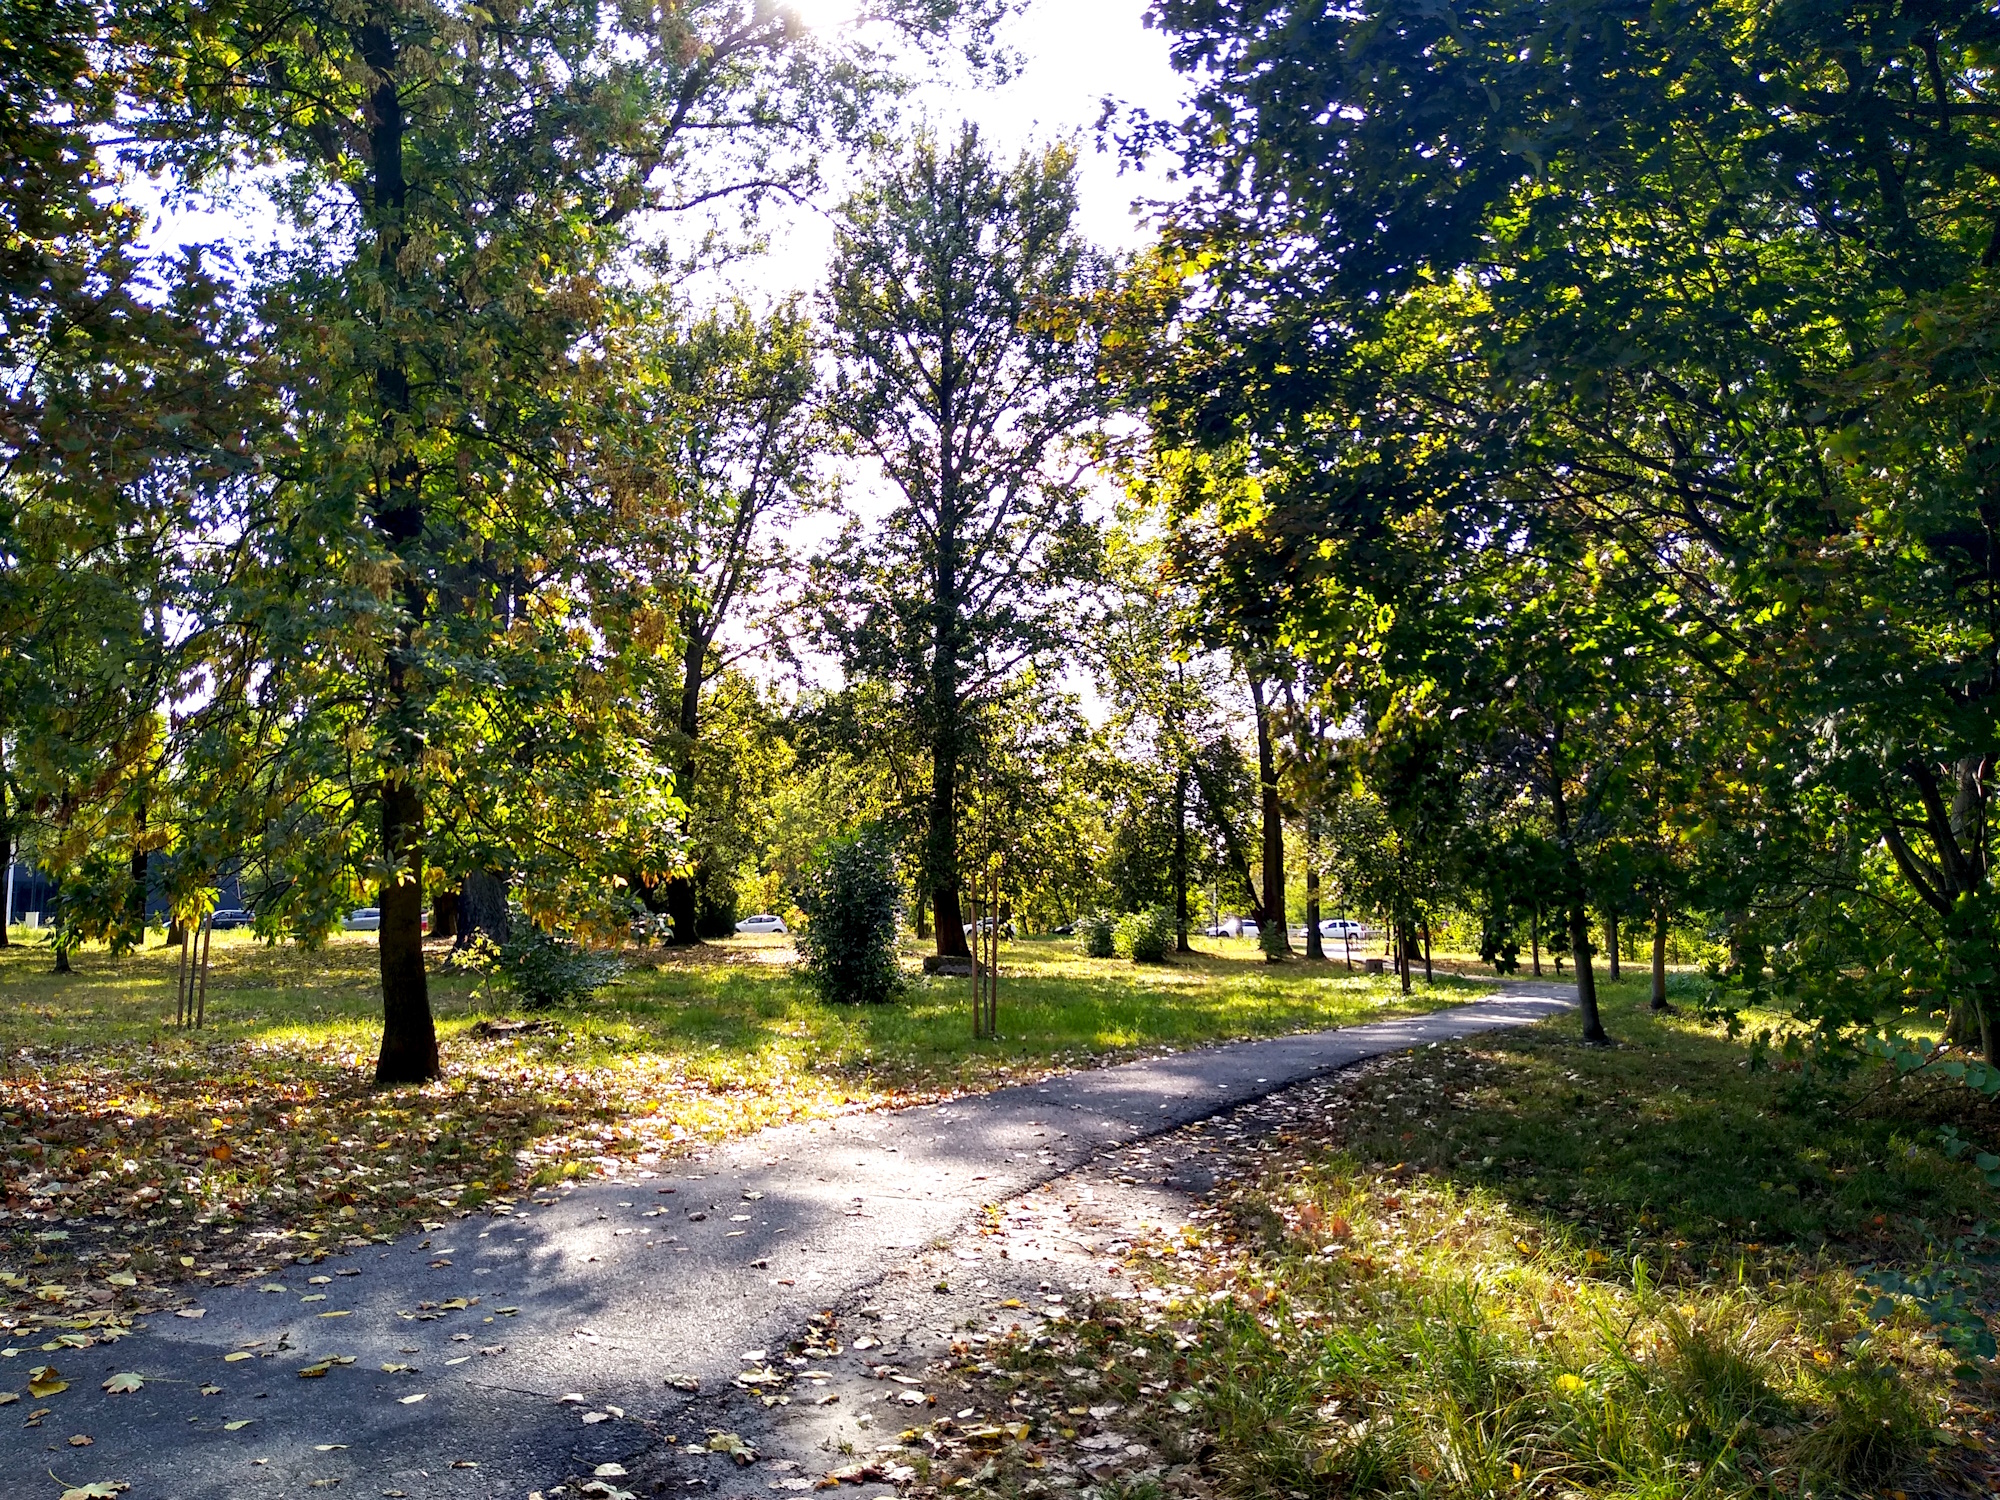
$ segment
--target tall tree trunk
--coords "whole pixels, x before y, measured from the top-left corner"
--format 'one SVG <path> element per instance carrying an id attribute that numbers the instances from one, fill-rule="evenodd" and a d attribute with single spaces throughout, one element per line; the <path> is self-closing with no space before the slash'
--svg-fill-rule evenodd
<path id="1" fill-rule="evenodd" d="M 1422 921 L 1422 948 L 1427 987 L 1434 982 L 1431 953 L 1431 935 L 1427 914 Z"/>
<path id="2" fill-rule="evenodd" d="M 1609 1039 L 1600 1018 L 1590 953 L 1588 912 L 1580 901 L 1572 905 L 1569 914 L 1569 927 L 1584 1041 L 1593 1044 L 1607 1044 Z"/>
<path id="3" fill-rule="evenodd" d="M 380 888 L 381 926 L 377 932 L 385 1027 L 375 1077 L 382 1084 L 428 1081 L 440 1068 L 422 947 L 424 811 L 420 771 L 423 743 L 419 686 L 412 680 L 427 594 L 419 558 L 425 522 L 418 464 L 412 450 L 410 382 L 397 326 L 400 254 L 406 239 L 407 186 L 403 158 L 406 121 L 395 76 L 399 60 L 392 30 L 397 14 L 386 7 L 373 12 L 361 28 L 361 52 L 375 79 L 370 137 L 371 209 L 377 272 L 383 283 L 382 343 L 375 354 L 374 391 L 378 435 L 393 448 L 374 524 L 400 562 L 401 616 L 386 659 L 386 705 L 381 726 L 387 764 L 378 795 L 382 855 L 389 872 Z"/>
<path id="4" fill-rule="evenodd" d="M 5 949 L 11 944 L 8 929 L 14 918 L 13 904 L 14 890 L 14 845 L 11 807 L 4 780 L 4 766 L 0 766 L 0 886 L 4 886 L 4 908 L 0 908 L 0 949 Z"/>
<path id="5" fill-rule="evenodd" d="M 1262 835 L 1262 885 L 1260 929 L 1266 935 L 1261 943 L 1268 956 L 1291 953 L 1287 924 L 1282 811 L 1269 710 L 1264 697 L 1263 684 L 1253 674 L 1249 683 L 1255 720 L 1260 788 Z"/>
<path id="6" fill-rule="evenodd" d="M 1401 993 L 1406 996 L 1412 992 L 1412 956 L 1411 926 L 1406 917 L 1398 917 L 1397 954 Z"/>
<path id="7" fill-rule="evenodd" d="M 1326 957 L 1321 930 L 1321 893 L 1318 860 L 1318 830 L 1312 807 L 1308 805 L 1304 818 L 1306 873 L 1306 956 L 1308 960 L 1324 962 Z"/>
<path id="8" fill-rule="evenodd" d="M 1614 911 L 1605 915 L 1607 946 L 1608 975 L 1611 982 L 1616 983 L 1621 979 L 1619 917 Z"/>
<path id="9" fill-rule="evenodd" d="M 1667 973 L 1668 915 L 1664 906 L 1655 910 L 1652 947 L 1651 982 L 1651 1010 L 1664 1011 L 1668 1009 L 1667 988 Z"/>
<path id="10" fill-rule="evenodd" d="M 454 890 L 437 893 L 432 899 L 432 921 L 429 935 L 432 939 L 457 938 L 459 930 L 460 893 Z"/>
<path id="11" fill-rule="evenodd" d="M 1601 1045 L 1609 1041 L 1600 1017 L 1590 954 L 1589 917 L 1582 898 L 1583 882 L 1579 859 L 1573 844 L 1562 766 L 1563 720 L 1557 718 L 1549 751 L 1549 798 L 1556 840 L 1563 853 L 1565 885 L 1570 894 L 1567 914 L 1570 944 L 1576 970 L 1576 982 L 1584 1041 Z"/>
<path id="12" fill-rule="evenodd" d="M 1187 807 L 1189 775 L 1184 766 L 1177 775 L 1175 794 L 1175 835 L 1173 856 L 1174 870 L 1176 934 L 1175 952 L 1190 954 L 1189 925 L 1187 822 Z"/>
<path id="13" fill-rule="evenodd" d="M 457 900 L 457 935 L 455 947 L 465 949 L 476 937 L 483 936 L 495 944 L 503 944 L 511 939 L 511 919 L 508 901 L 509 881 L 504 871 L 476 870 L 465 875 Z"/>
<path id="14" fill-rule="evenodd" d="M 961 748 L 961 686 L 958 673 L 959 649 L 956 470 L 941 475 L 942 493 L 938 529 L 931 688 L 933 720 L 932 775 L 927 863 L 931 879 L 936 954 L 971 959 L 964 928 L 959 875 L 957 781 Z"/>
<path id="15" fill-rule="evenodd" d="M 1542 969 L 1540 939 L 1541 910 L 1538 906 L 1531 917 L 1531 937 L 1532 971 L 1534 977 L 1542 977 Z"/>
<path id="16" fill-rule="evenodd" d="M 920 940 L 927 939 L 932 935 L 929 918 L 928 895 L 920 890 L 914 897 L 914 926 L 915 936 Z"/>
<path id="17" fill-rule="evenodd" d="M 699 731 L 700 703 L 707 644 L 698 614 L 685 610 L 681 613 L 684 640 L 683 679 L 676 723 L 678 757 L 675 769 L 675 793 L 685 808 L 691 825 L 697 792 L 695 748 Z M 665 897 L 674 945 L 698 943 L 699 891 L 693 868 L 667 881 Z"/>

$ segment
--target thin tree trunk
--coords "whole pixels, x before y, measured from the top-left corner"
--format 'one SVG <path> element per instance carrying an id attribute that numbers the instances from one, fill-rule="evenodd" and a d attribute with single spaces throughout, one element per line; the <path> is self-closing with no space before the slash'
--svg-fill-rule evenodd
<path id="1" fill-rule="evenodd" d="M 201 1029 L 205 1023 L 205 1000 L 212 946 L 213 922 L 212 916 L 203 923 L 201 934 L 201 951 L 194 1020 L 195 1029 Z"/>
<path id="2" fill-rule="evenodd" d="M 1188 773 L 1184 767 L 1177 775 L 1175 795 L 1175 836 L 1173 857 L 1174 865 L 1176 937 L 1175 952 L 1184 954 L 1192 952 L 1189 934 L 1187 819 Z"/>
<path id="3" fill-rule="evenodd" d="M 177 973 L 175 1026 L 185 1027 L 187 1016 L 190 936 L 186 928 L 178 925 L 180 933 Z"/>
<path id="4" fill-rule="evenodd" d="M 1609 978 L 1613 983 L 1619 982 L 1621 977 L 1620 961 L 1619 920 L 1616 912 L 1606 913 L 1605 922 L 1607 941 L 1608 968 Z"/>
<path id="5" fill-rule="evenodd" d="M 1652 947 L 1651 982 L 1651 1009 L 1657 1012 L 1668 1010 L 1667 986 L 1668 917 L 1663 906 L 1655 911 Z"/>
<path id="6" fill-rule="evenodd" d="M 1422 920 L 1422 949 L 1426 975 L 1426 986 L 1432 985 L 1434 979 L 1431 955 L 1431 935 L 1427 914 Z"/>
<path id="7" fill-rule="evenodd" d="M 1324 962 L 1326 957 L 1321 930 L 1321 892 L 1318 859 L 1317 824 L 1309 805 L 1304 818 L 1306 870 L 1306 956 L 1308 960 Z"/>
<path id="8" fill-rule="evenodd" d="M 1534 977 L 1542 977 L 1542 970 L 1540 940 L 1540 926 L 1541 912 L 1538 906 L 1531 917 L 1531 937 L 1532 971 Z"/>
<path id="9" fill-rule="evenodd" d="M 678 756 L 675 768 L 675 791 L 691 822 L 697 797 L 695 748 L 700 724 L 700 697 L 706 653 L 706 639 L 691 611 L 683 611 L 682 627 L 686 641 L 682 661 L 683 678 L 676 722 Z M 699 893 L 693 868 L 668 880 L 665 895 L 674 945 L 698 943 Z"/>
<path id="10" fill-rule="evenodd" d="M 1264 698 L 1263 684 L 1253 676 L 1249 682 L 1255 721 L 1261 801 L 1263 905 L 1260 928 L 1266 935 L 1275 932 L 1275 940 L 1268 936 L 1261 943 L 1268 957 L 1291 954 L 1287 924 L 1282 811 L 1269 711 Z"/>
<path id="11" fill-rule="evenodd" d="M 1593 1044 L 1604 1044 L 1610 1041 L 1600 1018 L 1589 948 L 1589 923 L 1587 911 L 1580 902 L 1570 908 L 1569 923 L 1584 1041 Z"/>
<path id="12" fill-rule="evenodd" d="M 4 779 L 4 766 L 0 766 L 0 880 L 4 882 L 4 909 L 0 909 L 0 951 L 10 946 L 9 928 L 14 918 L 13 903 L 15 881 L 14 874 L 14 845 L 10 806 L 6 793 Z"/>

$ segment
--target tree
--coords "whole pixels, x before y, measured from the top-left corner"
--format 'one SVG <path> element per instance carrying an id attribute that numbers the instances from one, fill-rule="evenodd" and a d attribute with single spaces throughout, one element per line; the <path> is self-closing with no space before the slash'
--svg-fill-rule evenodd
<path id="1" fill-rule="evenodd" d="M 655 626 L 674 647 L 678 661 L 655 713 L 664 730 L 659 749 L 674 773 L 674 791 L 692 826 L 708 825 L 691 852 L 692 867 L 654 886 L 637 870 L 632 875 L 650 903 L 668 913 L 676 942 L 693 942 L 703 933 L 701 889 L 719 876 L 712 824 L 704 817 L 700 777 L 704 697 L 712 683 L 756 638 L 727 642 L 724 635 L 790 568 L 793 550 L 783 531 L 811 497 L 823 436 L 813 365 L 814 339 L 797 306 L 786 305 L 760 320 L 741 302 L 695 317 L 669 305 L 648 307 L 609 357 L 626 365 L 619 393 L 631 408 L 619 416 L 618 491 L 631 522 L 618 546 L 619 567 L 634 591 L 660 614 Z"/>
<path id="2" fill-rule="evenodd" d="M 596 350 L 618 305 L 606 285 L 642 214 L 811 184 L 816 146 L 861 123 L 885 76 L 864 47 L 822 43 L 784 9 L 729 0 L 611 13 L 594 4 L 548 0 L 491 11 L 420 0 L 294 5 L 249 1 L 203 11 L 158 59 L 130 126 L 190 179 L 256 166 L 282 168 L 281 203 L 307 232 L 262 265 L 261 315 L 286 360 L 287 407 L 298 449 L 241 518 L 266 568 L 257 596 L 288 764 L 271 766 L 275 805 L 298 809 L 286 833 L 286 909 L 300 919 L 322 916 L 341 889 L 366 878 L 378 887 L 384 1034 L 375 1074 L 384 1084 L 426 1079 L 439 1071 L 421 944 L 425 869 L 441 828 L 453 859 L 500 872 L 602 850 L 605 839 L 543 836 L 544 788 L 561 786 L 565 836 L 587 820 L 643 848 L 615 782 L 653 772 L 635 763 L 625 684 L 648 648 L 619 617 L 630 600 L 589 586 L 611 524 L 570 462 L 589 452 L 583 414 L 607 374 Z M 890 19 L 918 37 L 935 38 L 955 6 L 893 6 Z"/>
<path id="3" fill-rule="evenodd" d="M 1066 145 L 1031 153 L 1003 169 L 968 125 L 948 144 L 925 131 L 839 212 L 827 314 L 837 366 L 834 413 L 858 455 L 880 470 L 896 498 L 886 515 L 853 521 L 821 569 L 822 629 L 853 675 L 895 683 L 930 748 L 929 810 L 922 878 L 929 889 L 938 954 L 967 957 L 958 876 L 960 768 L 968 748 L 968 714 L 1022 666 L 1051 652 L 1065 634 L 1057 600 L 1091 565 L 1095 537 L 1082 512 L 1080 437 L 1104 405 L 1094 377 L 1096 337 L 1089 298 L 1104 283 L 1105 265 L 1076 232 L 1075 157 Z"/>

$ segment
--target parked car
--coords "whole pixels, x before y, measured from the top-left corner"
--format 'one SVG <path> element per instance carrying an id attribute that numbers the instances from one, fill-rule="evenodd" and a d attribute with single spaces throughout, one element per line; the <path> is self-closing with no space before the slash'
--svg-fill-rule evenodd
<path id="1" fill-rule="evenodd" d="M 1333 918 L 1323 920 L 1320 924 L 1320 930 L 1323 937 L 1337 939 L 1345 939 L 1358 942 L 1364 940 L 1367 934 L 1363 924 L 1348 919 Z"/>
<path id="2" fill-rule="evenodd" d="M 1052 935 L 1066 937 L 1075 935 L 1075 924 L 1066 922 L 1052 929 Z"/>
<path id="3" fill-rule="evenodd" d="M 342 924 L 343 930 L 352 931 L 379 932 L 381 924 L 381 913 L 379 907 L 364 907 L 351 912 Z"/>
<path id="4" fill-rule="evenodd" d="M 249 910 L 238 908 L 223 908 L 215 911 L 211 918 L 211 928 L 218 930 L 228 930 L 252 925 L 255 915 Z"/>
<path id="5" fill-rule="evenodd" d="M 740 934 L 787 934 L 788 929 L 782 918 L 771 914 L 757 914 L 745 918 L 737 922 L 735 930 Z"/>
<path id="6" fill-rule="evenodd" d="M 1255 921 L 1246 919 L 1240 923 L 1238 935 L 1250 939 L 1258 939 L 1261 935 L 1260 925 Z"/>

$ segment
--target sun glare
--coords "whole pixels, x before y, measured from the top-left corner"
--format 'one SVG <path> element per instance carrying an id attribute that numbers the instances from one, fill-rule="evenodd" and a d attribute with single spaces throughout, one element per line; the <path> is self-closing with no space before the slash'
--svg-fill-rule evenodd
<path id="1" fill-rule="evenodd" d="M 782 8 L 791 12 L 807 30 L 824 33 L 840 29 L 854 21 L 861 0 L 784 0 Z"/>

